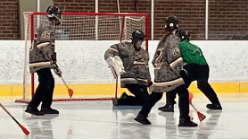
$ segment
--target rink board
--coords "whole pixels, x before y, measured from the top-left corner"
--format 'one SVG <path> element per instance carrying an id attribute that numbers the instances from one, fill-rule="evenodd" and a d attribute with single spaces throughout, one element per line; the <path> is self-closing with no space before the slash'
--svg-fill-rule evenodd
<path id="1" fill-rule="evenodd" d="M 86 96 L 95 95 L 113 95 L 114 97 L 115 91 L 115 84 L 72 84 L 68 86 L 74 91 L 74 95 L 88 95 Z M 214 90 L 218 93 L 228 93 L 247 92 L 248 94 L 248 82 L 210 82 L 211 85 Z M 0 96 L 22 96 L 23 94 L 23 88 L 22 84 L 10 84 L 8 85 L 0 85 Z M 68 95 L 67 88 L 62 84 L 56 84 L 55 87 L 54 91 L 54 95 Z M 201 93 L 197 86 L 196 82 L 193 82 L 189 88 L 189 91 L 195 93 Z M 125 91 L 127 90 L 119 87 L 118 88 L 118 94 L 123 93 L 121 92 Z"/>

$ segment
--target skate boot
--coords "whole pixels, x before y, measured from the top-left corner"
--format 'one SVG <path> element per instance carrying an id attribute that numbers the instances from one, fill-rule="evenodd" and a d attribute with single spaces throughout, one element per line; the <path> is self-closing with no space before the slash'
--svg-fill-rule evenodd
<path id="1" fill-rule="evenodd" d="M 29 113 L 33 115 L 39 116 L 43 116 L 45 114 L 43 112 L 39 111 L 36 107 L 28 106 L 25 111 L 25 112 Z"/>
<path id="2" fill-rule="evenodd" d="M 146 125 L 150 125 L 151 123 L 147 118 L 147 117 L 141 114 L 138 114 L 136 118 L 133 120 L 135 120 L 140 123 Z"/>
<path id="3" fill-rule="evenodd" d="M 46 107 L 42 108 L 41 107 L 41 112 L 43 112 L 45 114 L 59 114 L 59 111 L 51 108 L 49 106 L 48 108 Z"/>
<path id="4" fill-rule="evenodd" d="M 163 107 L 159 107 L 158 110 L 160 110 L 164 112 L 174 112 L 174 105 L 172 104 L 167 104 Z"/>
<path id="5" fill-rule="evenodd" d="M 214 104 L 208 104 L 205 106 L 209 109 L 216 110 L 222 110 L 222 108 L 220 104 L 221 103 L 216 103 Z"/>
<path id="6" fill-rule="evenodd" d="M 179 121 L 179 125 L 177 126 L 182 127 L 196 127 L 199 125 L 191 121 L 189 117 L 187 118 L 181 118 Z"/>

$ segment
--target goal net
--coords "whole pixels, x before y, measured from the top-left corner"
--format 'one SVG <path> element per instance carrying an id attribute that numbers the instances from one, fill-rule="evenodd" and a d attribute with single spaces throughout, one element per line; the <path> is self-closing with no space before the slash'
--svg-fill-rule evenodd
<path id="1" fill-rule="evenodd" d="M 104 52 L 112 45 L 124 41 L 130 41 L 132 32 L 136 29 L 142 29 L 147 36 L 143 46 L 148 50 L 148 15 L 144 13 L 99 13 L 77 12 L 63 12 L 60 25 L 56 27 L 56 31 L 55 50 L 57 54 L 57 63 L 62 72 L 62 76 L 66 82 L 69 88 L 73 90 L 73 94 L 72 98 L 69 97 L 67 88 L 59 77 L 55 74 L 53 74 L 55 81 L 54 95 L 53 97 L 54 101 L 81 100 L 106 100 L 120 95 L 125 89 L 120 88 L 119 81 L 114 79 L 110 69 L 104 59 Z M 16 102 L 28 102 L 32 97 L 38 85 L 38 79 L 37 74 L 30 74 L 29 67 L 29 50 L 38 27 L 43 22 L 48 20 L 45 12 L 24 12 L 25 38 L 25 50 L 23 88 L 23 99 L 16 100 Z"/>

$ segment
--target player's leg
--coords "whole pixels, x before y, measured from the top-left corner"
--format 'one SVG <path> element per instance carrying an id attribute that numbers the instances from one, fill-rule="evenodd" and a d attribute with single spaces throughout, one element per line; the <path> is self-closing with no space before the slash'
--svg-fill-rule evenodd
<path id="1" fill-rule="evenodd" d="M 173 89 L 172 91 L 166 92 L 166 105 L 162 107 L 159 107 L 158 110 L 160 110 L 164 112 L 174 112 L 174 105 L 176 102 L 175 103 L 176 93 Z"/>
<path id="2" fill-rule="evenodd" d="M 145 85 L 131 84 L 127 84 L 126 86 L 131 93 L 135 95 L 136 96 L 129 96 L 127 99 L 128 103 L 131 105 L 143 105 L 144 101 L 148 99 L 146 98 L 149 98 L 149 94 L 147 90 L 147 87 Z"/>
<path id="3" fill-rule="evenodd" d="M 218 98 L 217 95 L 213 89 L 210 85 L 208 81 L 209 75 L 209 66 L 207 65 L 203 65 L 205 66 L 199 66 L 199 70 L 197 74 L 197 85 L 198 87 L 211 102 L 213 104 L 207 104 L 207 108 L 212 109 L 222 109 L 222 107 L 221 106 Z"/>
<path id="4" fill-rule="evenodd" d="M 166 92 L 166 105 L 164 107 L 160 107 L 159 110 L 166 112 L 174 112 L 174 105 L 176 102 L 175 103 L 176 94 L 175 90 L 173 90 L 169 92 Z M 184 70 L 181 71 L 180 74 L 182 77 L 185 83 L 186 87 L 190 87 L 189 86 L 193 80 L 194 74 L 194 70 L 191 64 L 184 66 Z"/>
<path id="5" fill-rule="evenodd" d="M 148 115 L 150 112 L 152 108 L 155 104 L 157 102 L 161 99 L 163 93 L 152 92 L 152 94 L 150 94 L 148 99 L 146 99 L 144 105 L 143 103 L 142 108 L 141 110 L 135 119 L 137 122 L 147 125 L 147 124 L 151 124 L 149 120 L 147 119 Z"/>
<path id="6" fill-rule="evenodd" d="M 186 89 L 184 85 L 183 86 L 179 86 L 176 90 L 178 92 L 179 98 L 179 106 L 180 118 L 178 127 L 179 126 L 193 127 L 197 126 L 197 124 L 191 121 L 189 115 L 189 93 L 187 89 Z"/>
<path id="7" fill-rule="evenodd" d="M 124 92 L 119 99 L 113 99 L 113 105 L 117 106 L 118 105 L 142 105 L 143 103 L 143 99 L 148 97 L 145 97 L 149 95 L 147 91 L 147 87 L 146 86 L 142 86 L 137 84 L 125 84 L 126 88 L 130 91 L 130 93 L 134 94 L 135 96 L 128 95 Z"/>
<path id="8" fill-rule="evenodd" d="M 51 108 L 52 101 L 53 99 L 53 95 L 54 87 L 55 85 L 53 76 L 51 72 L 51 70 L 47 71 L 48 82 L 46 83 L 49 84 L 49 88 L 45 94 L 44 95 L 42 100 L 41 111 L 45 114 L 58 114 L 60 113 L 56 110 Z"/>
<path id="9" fill-rule="evenodd" d="M 41 102 L 45 93 L 49 90 L 50 86 L 49 82 L 50 80 L 48 76 L 48 71 L 50 71 L 50 69 L 48 68 L 44 68 L 42 69 L 41 69 L 37 71 L 39 84 L 33 97 L 32 96 L 32 100 L 29 103 L 26 110 L 24 110 L 28 113 L 35 115 L 44 115 L 44 113 L 39 111 L 37 108 Z"/>
<path id="10" fill-rule="evenodd" d="M 140 88 L 144 86 L 138 86 L 137 84 L 137 87 L 135 83 L 135 85 L 133 84 L 128 84 L 126 85 L 127 89 L 135 96 L 129 95 L 128 95 L 124 92 L 118 100 L 118 105 L 137 105 L 141 106 L 143 103 L 143 94 L 146 94 L 146 92 L 144 93 L 141 92 L 146 91 L 147 91 L 147 89 L 143 90 L 144 89 Z M 143 87 L 147 88 L 146 86 Z"/>

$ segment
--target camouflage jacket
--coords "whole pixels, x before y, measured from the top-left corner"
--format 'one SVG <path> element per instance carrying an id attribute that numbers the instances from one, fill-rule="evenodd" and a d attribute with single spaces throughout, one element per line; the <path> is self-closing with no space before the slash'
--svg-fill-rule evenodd
<path id="1" fill-rule="evenodd" d="M 110 46 L 110 48 L 106 51 L 104 56 L 105 60 L 109 57 L 119 56 L 121 59 L 123 63 L 124 70 L 127 72 L 123 74 L 121 74 L 121 87 L 125 87 L 125 84 L 134 84 L 147 85 L 147 80 L 151 78 L 150 75 L 148 64 L 149 60 L 149 55 L 147 51 L 141 48 L 141 50 L 137 51 L 135 49 L 131 42 L 124 42 Z M 144 65 L 136 65 L 136 62 L 143 62 L 146 64 Z"/>
<path id="2" fill-rule="evenodd" d="M 30 72 L 32 73 L 37 71 L 43 68 L 52 68 L 52 64 L 53 60 L 56 62 L 55 48 L 55 26 L 54 26 L 49 22 L 51 21 L 48 21 L 41 24 L 37 31 L 36 37 L 34 39 L 32 45 L 30 49 L 29 56 Z"/>
<path id="3" fill-rule="evenodd" d="M 154 66 L 154 74 L 155 78 L 152 87 L 151 85 L 151 90 L 155 92 L 166 92 L 170 91 L 183 84 L 184 84 L 184 82 L 180 75 L 180 71 L 182 70 L 183 62 L 183 61 L 178 62 L 177 60 L 181 59 L 179 45 L 180 39 L 178 36 L 171 34 L 166 39 L 164 43 L 160 41 L 156 50 L 152 63 Z M 175 66 L 171 68 L 171 64 L 175 64 Z"/>

